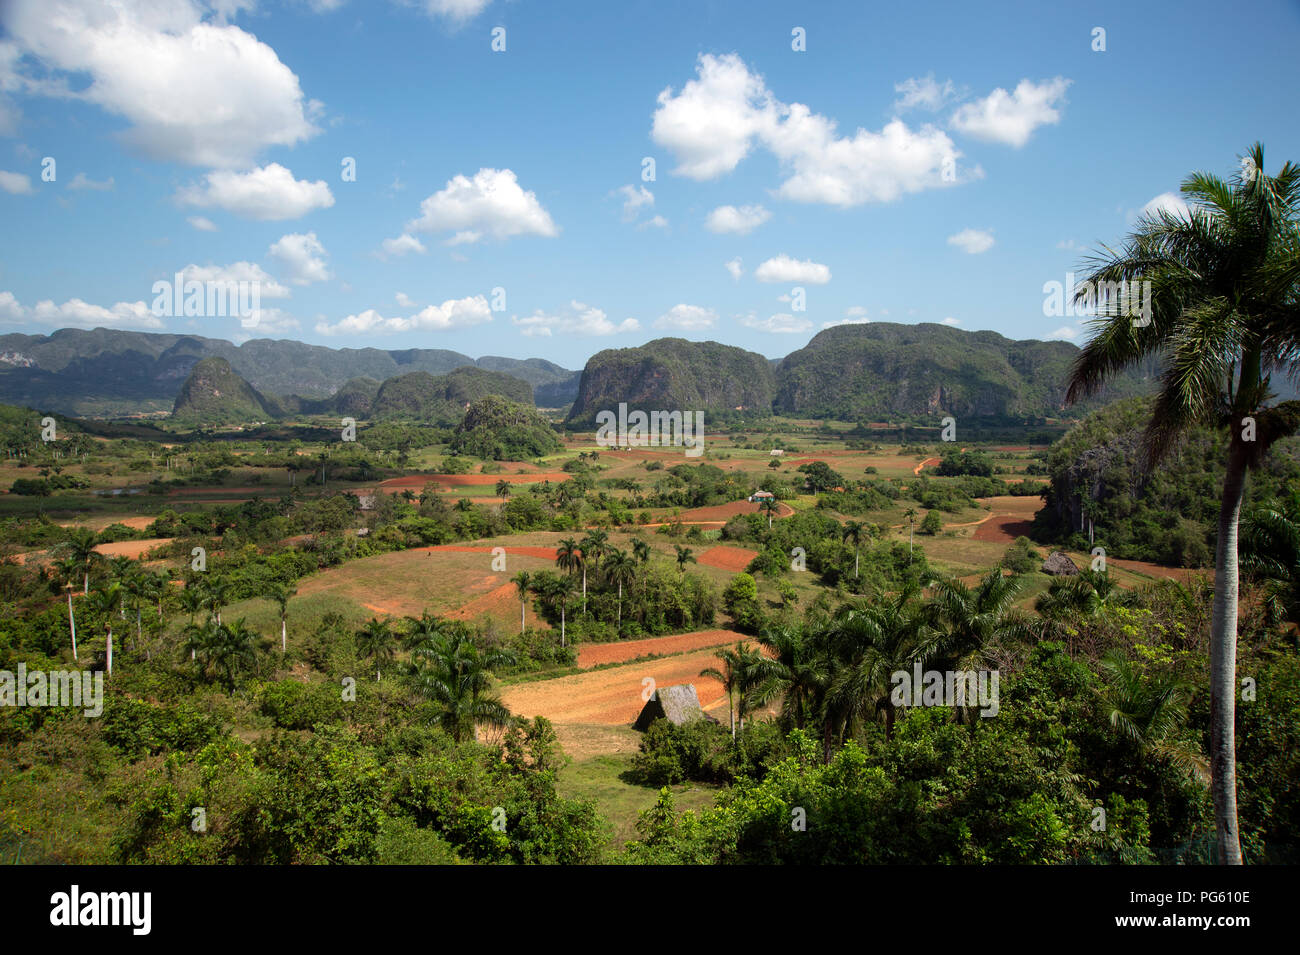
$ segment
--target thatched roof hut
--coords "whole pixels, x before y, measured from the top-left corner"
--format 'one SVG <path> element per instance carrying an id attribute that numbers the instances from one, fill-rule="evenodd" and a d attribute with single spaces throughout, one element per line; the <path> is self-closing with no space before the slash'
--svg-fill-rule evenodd
<path id="1" fill-rule="evenodd" d="M 1053 551 L 1043 563 L 1042 570 L 1046 574 L 1054 576 L 1074 576 L 1079 573 L 1078 568 L 1067 555 L 1059 551 Z"/>
<path id="2" fill-rule="evenodd" d="M 677 725 L 681 725 L 702 719 L 718 722 L 704 713 L 700 705 L 696 689 L 692 683 L 662 687 L 658 687 L 644 706 L 633 725 L 635 729 L 645 731 L 655 719 L 664 718 Z"/>

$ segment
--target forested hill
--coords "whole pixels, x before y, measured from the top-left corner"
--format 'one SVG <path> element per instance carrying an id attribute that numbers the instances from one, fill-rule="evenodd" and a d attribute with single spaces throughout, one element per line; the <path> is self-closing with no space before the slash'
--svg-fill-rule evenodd
<path id="1" fill-rule="evenodd" d="M 909 325 L 876 323 L 830 327 L 817 335 L 805 346 L 775 363 L 755 353 L 714 343 L 662 338 L 637 348 L 602 351 L 587 363 L 569 420 L 576 425 L 590 422 L 599 410 L 616 409 L 620 402 L 646 409 L 728 412 L 743 408 L 805 417 L 850 420 L 888 420 L 944 414 L 993 418 L 1050 417 L 1063 413 L 1066 377 L 1078 347 L 1065 342 L 1015 341 L 992 332 L 970 332 L 936 324 Z M 1148 392 L 1150 375 L 1136 372 L 1118 377 L 1105 394 L 1073 411 L 1082 413 L 1106 401 Z"/>
<path id="2" fill-rule="evenodd" d="M 590 424 L 600 410 L 616 410 L 621 401 L 632 407 L 654 410 L 770 410 L 775 381 L 768 359 L 743 349 L 712 342 L 696 342 L 666 337 L 638 347 L 600 351 L 587 362 L 569 418 L 571 424 Z"/>
<path id="3" fill-rule="evenodd" d="M 125 413 L 137 410 L 169 410 L 193 367 L 203 358 L 224 358 L 233 370 L 260 393 L 322 399 L 333 396 L 343 383 L 359 378 L 379 382 L 418 370 L 437 376 L 465 366 L 507 374 L 536 388 L 547 406 L 567 405 L 576 392 L 578 373 L 544 360 L 485 357 L 477 360 L 459 352 L 436 349 L 337 349 L 288 340 L 254 339 L 240 344 L 194 335 L 161 334 L 105 329 L 66 329 L 45 335 L 11 334 L 0 336 L 0 402 L 75 413 Z"/>

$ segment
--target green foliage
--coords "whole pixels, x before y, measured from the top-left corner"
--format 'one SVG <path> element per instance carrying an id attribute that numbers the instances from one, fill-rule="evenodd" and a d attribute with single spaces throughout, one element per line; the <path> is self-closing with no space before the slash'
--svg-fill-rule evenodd
<path id="1" fill-rule="evenodd" d="M 488 395 L 472 403 L 457 427 L 451 443 L 452 450 L 459 454 L 467 454 L 486 459 L 503 460 L 526 460 L 554 453 L 561 449 L 560 441 L 546 420 L 532 408 L 494 395 Z"/>

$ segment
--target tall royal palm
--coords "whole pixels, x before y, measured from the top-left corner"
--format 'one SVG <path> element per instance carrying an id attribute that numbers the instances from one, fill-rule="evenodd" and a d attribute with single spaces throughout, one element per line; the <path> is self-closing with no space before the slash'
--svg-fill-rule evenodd
<path id="1" fill-rule="evenodd" d="M 103 560 L 103 556 L 96 550 L 96 534 L 87 528 L 72 528 L 65 540 L 58 545 L 58 549 L 66 554 L 81 567 L 83 580 L 83 595 L 89 593 L 89 576 L 92 565 Z"/>
<path id="2" fill-rule="evenodd" d="M 289 602 L 297 593 L 297 588 L 289 583 L 275 584 L 269 592 L 269 597 L 277 605 L 281 626 L 282 654 L 287 653 L 287 610 Z"/>
<path id="3" fill-rule="evenodd" d="M 635 578 L 637 567 L 635 560 L 625 551 L 615 548 L 609 552 L 606 561 L 606 573 L 611 583 L 617 586 L 617 626 L 621 628 L 621 609 L 624 586 L 629 583 Z"/>
<path id="4" fill-rule="evenodd" d="M 356 639 L 359 655 L 364 659 L 371 661 L 376 667 L 376 682 L 381 679 L 381 666 L 384 661 L 393 659 L 396 650 L 397 636 L 387 620 L 375 618 L 367 622 L 363 628 L 356 633 Z"/>
<path id="5" fill-rule="evenodd" d="M 1088 288 L 1113 288 L 1120 282 L 1150 282 L 1150 306 L 1140 318 L 1112 313 L 1093 322 L 1093 334 L 1072 367 L 1067 400 L 1073 402 L 1096 392 L 1110 376 L 1135 363 L 1155 356 L 1164 366 L 1145 438 L 1146 464 L 1154 465 L 1188 426 L 1204 423 L 1227 430 L 1228 442 L 1217 534 L 1215 590 L 1211 634 L 1211 763 L 1219 862 L 1241 865 L 1235 782 L 1235 673 L 1239 577 L 1237 547 L 1238 524 L 1248 469 L 1258 466 L 1272 441 L 1295 431 L 1300 419 L 1300 402 L 1274 403 L 1271 375 L 1295 377 L 1300 351 L 1300 166 L 1287 162 L 1275 176 L 1265 175 L 1264 148 L 1257 142 L 1242 159 L 1241 170 L 1228 181 L 1207 173 L 1193 173 L 1181 187 L 1191 206 L 1187 216 L 1164 211 L 1142 217 L 1121 249 L 1094 258 Z"/>
<path id="6" fill-rule="evenodd" d="M 531 575 L 526 571 L 520 571 L 514 575 L 511 582 L 515 585 L 521 606 L 521 634 L 526 630 L 526 609 L 531 580 Z"/>
<path id="7" fill-rule="evenodd" d="M 63 587 L 67 593 L 68 612 L 72 649 L 74 661 L 78 660 L 76 636 L 76 625 L 73 605 L 72 594 L 76 581 L 81 575 L 82 565 L 74 557 L 70 556 L 58 562 L 55 567 L 56 579 L 62 581 Z"/>

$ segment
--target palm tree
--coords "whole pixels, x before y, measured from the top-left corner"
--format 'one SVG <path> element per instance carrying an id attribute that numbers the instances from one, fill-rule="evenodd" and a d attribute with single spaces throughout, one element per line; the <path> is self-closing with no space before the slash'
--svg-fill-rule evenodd
<path id="1" fill-rule="evenodd" d="M 676 563 L 680 572 L 684 573 L 685 565 L 689 563 L 698 563 L 692 549 L 681 545 L 674 545 L 676 553 Z"/>
<path id="2" fill-rule="evenodd" d="M 1016 576 L 1004 576 L 1001 566 L 997 564 L 973 588 L 956 579 L 929 578 L 935 590 L 928 608 L 929 623 L 938 631 L 931 658 L 937 670 L 955 669 L 981 656 L 985 648 L 996 641 L 1009 638 L 1033 639 L 1035 635 L 1033 623 L 1026 615 L 1014 608 L 1014 603 L 1023 588 L 1024 581 Z"/>
<path id="3" fill-rule="evenodd" d="M 1204 785 L 1210 782 L 1209 766 L 1204 756 L 1193 746 L 1173 738 L 1186 720 L 1190 689 L 1186 683 L 1172 673 L 1144 672 L 1132 664 L 1120 650 L 1110 650 L 1098 663 L 1108 681 L 1095 693 L 1102 715 L 1111 728 L 1135 744 L 1144 756 L 1168 761 L 1181 770 L 1191 779 Z"/>
<path id="4" fill-rule="evenodd" d="M 568 574 L 572 574 L 582 563 L 582 554 L 578 543 L 572 538 L 566 538 L 559 541 L 556 550 L 556 565 Z"/>
<path id="5" fill-rule="evenodd" d="M 583 539 L 580 544 L 584 559 L 590 558 L 594 565 L 594 572 L 599 580 L 600 562 L 607 549 L 608 533 L 603 530 L 591 530 Z M 585 597 L 585 568 L 584 570 L 584 599 Z"/>
<path id="6" fill-rule="evenodd" d="M 766 512 L 768 520 L 768 529 L 771 530 L 774 514 L 779 510 L 779 504 L 774 496 L 760 499 L 758 505 L 760 511 Z"/>
<path id="7" fill-rule="evenodd" d="M 380 681 L 381 673 L 379 668 L 383 661 L 394 659 L 397 639 L 389 621 L 376 618 L 368 621 L 364 627 L 356 633 L 356 640 L 361 658 L 374 661 L 376 668 L 376 682 Z"/>
<path id="8" fill-rule="evenodd" d="M 297 588 L 291 584 L 278 584 L 272 588 L 268 596 L 277 605 L 281 624 L 282 654 L 287 653 L 287 609 L 290 599 L 297 594 Z"/>
<path id="9" fill-rule="evenodd" d="M 907 521 L 909 525 L 909 562 L 913 552 L 913 540 L 915 519 L 919 515 L 915 508 L 909 506 L 904 513 L 904 517 Z"/>
<path id="10" fill-rule="evenodd" d="M 507 501 L 511 494 L 511 483 L 503 478 L 498 480 L 495 486 L 495 490 L 496 496 L 502 500 L 503 504 Z"/>
<path id="11" fill-rule="evenodd" d="M 203 577 L 202 591 L 205 599 L 205 606 L 214 614 L 218 626 L 222 623 L 221 612 L 231 588 L 230 582 L 220 577 Z"/>
<path id="12" fill-rule="evenodd" d="M 616 584 L 618 593 L 617 627 L 621 629 L 621 605 L 624 585 L 631 582 L 635 577 L 637 568 L 635 560 L 625 551 L 615 548 L 609 554 L 606 561 L 606 572 L 611 582 Z"/>
<path id="13" fill-rule="evenodd" d="M 93 616 L 102 618 L 106 631 L 106 669 L 108 678 L 112 676 L 112 626 L 113 616 L 121 606 L 122 598 L 121 585 L 116 582 L 110 582 L 105 587 L 87 596 L 87 603 Z"/>
<path id="14" fill-rule="evenodd" d="M 182 632 L 182 651 L 188 650 L 191 661 L 197 663 L 201 673 L 206 674 L 210 660 L 209 651 L 220 639 L 218 632 L 221 627 L 210 614 L 202 624 L 197 623 L 192 619 Z"/>
<path id="15" fill-rule="evenodd" d="M 566 646 L 566 623 L 567 605 L 573 595 L 574 583 L 570 577 L 552 577 L 548 586 L 552 605 L 558 604 L 561 615 L 561 644 L 562 648 Z"/>
<path id="16" fill-rule="evenodd" d="M 1126 605 L 1131 602 L 1131 596 L 1117 585 L 1107 572 L 1084 568 L 1076 577 L 1055 577 L 1050 584 L 1047 592 L 1040 595 L 1035 602 L 1035 610 L 1047 621 L 1049 629 L 1059 632 L 1072 630 L 1071 625 L 1096 618 L 1109 608 Z"/>
<path id="17" fill-rule="evenodd" d="M 520 571 L 514 575 L 512 579 L 521 603 L 521 634 L 526 630 L 526 605 L 530 587 L 531 575 L 525 571 Z"/>
<path id="18" fill-rule="evenodd" d="M 67 592 L 68 611 L 72 649 L 75 662 L 78 658 L 76 638 L 76 627 L 72 597 L 76 577 L 80 575 L 82 566 L 72 555 L 58 562 L 55 569 L 57 579 L 63 581 L 63 587 Z"/>
<path id="19" fill-rule="evenodd" d="M 757 642 L 768 650 L 775 664 L 774 678 L 782 694 L 782 716 L 790 724 L 802 730 L 815 707 L 815 701 L 827 682 L 827 673 L 816 651 L 814 628 L 795 625 L 780 625 L 765 629 L 757 636 Z"/>
<path id="20" fill-rule="evenodd" d="M 722 649 L 713 654 L 724 663 L 721 671 L 712 667 L 702 670 L 699 675 L 719 680 L 727 691 L 732 738 L 736 737 L 738 730 L 742 730 L 746 714 L 771 699 L 778 690 L 776 679 L 780 671 L 771 659 L 743 640 L 732 649 Z"/>
<path id="21" fill-rule="evenodd" d="M 1215 591 L 1211 627 L 1211 761 L 1219 863 L 1242 864 L 1237 821 L 1235 761 L 1236 650 L 1239 580 L 1237 545 L 1238 523 L 1248 470 L 1259 466 L 1270 445 L 1300 424 L 1300 401 L 1272 404 L 1271 375 L 1294 374 L 1300 351 L 1300 226 L 1300 166 L 1287 162 L 1275 177 L 1265 174 L 1263 145 L 1255 143 L 1244 158 L 1243 169 L 1228 182 L 1210 173 L 1192 173 L 1180 187 L 1193 206 L 1185 216 L 1164 210 L 1141 217 L 1122 249 L 1095 256 L 1086 288 L 1141 282 L 1150 290 L 1150 305 L 1140 322 L 1107 306 L 1071 369 L 1066 402 L 1087 398 L 1123 368 L 1153 357 L 1164 365 L 1144 443 L 1146 466 L 1155 466 L 1189 425 L 1206 424 L 1228 429 L 1229 439 L 1216 542 Z M 1110 307 L 1116 296 L 1098 296 Z"/>
<path id="22" fill-rule="evenodd" d="M 1300 574 L 1296 570 L 1300 565 L 1300 489 L 1293 488 L 1286 497 L 1257 505 L 1244 519 L 1242 529 L 1242 567 L 1252 579 L 1262 584 L 1265 608 L 1269 625 L 1276 627 L 1284 620 L 1300 620 Z"/>
<path id="23" fill-rule="evenodd" d="M 190 577 L 180 595 L 180 602 L 182 610 L 188 613 L 190 618 L 189 627 L 194 627 L 196 615 L 206 607 L 207 599 L 200 578 Z M 192 648 L 191 660 L 197 658 Z"/>
<path id="24" fill-rule="evenodd" d="M 443 634 L 449 623 L 424 611 L 419 618 L 407 617 L 409 628 L 405 633 L 401 640 L 403 648 L 409 651 L 414 651 L 420 648 L 429 646 Z"/>
<path id="25" fill-rule="evenodd" d="M 651 555 L 651 549 L 647 542 L 639 538 L 635 538 L 632 542 L 633 555 L 638 563 L 642 565 L 648 563 Z"/>
<path id="26" fill-rule="evenodd" d="M 919 660 L 925 667 L 942 649 L 942 635 L 931 627 L 926 608 L 915 601 L 915 591 L 910 589 L 888 599 L 844 605 L 836 615 L 834 635 L 843 666 L 835 681 L 827 700 L 827 709 L 843 726 L 844 736 L 854 724 L 883 715 L 887 739 L 892 736 L 896 716 L 893 675 L 901 671 L 906 672 Z"/>
<path id="27" fill-rule="evenodd" d="M 860 522 L 850 520 L 845 523 L 842 530 L 844 540 L 853 542 L 855 561 L 855 578 L 859 578 L 859 549 L 862 537 L 867 528 Z"/>
<path id="28" fill-rule="evenodd" d="M 256 669 L 256 658 L 257 634 L 249 628 L 244 619 L 240 618 L 232 625 L 218 625 L 214 640 L 208 645 L 209 659 L 212 666 L 223 671 L 228 689 L 234 691 L 236 683 L 236 669 Z"/>
<path id="29" fill-rule="evenodd" d="M 69 530 L 67 539 L 58 545 L 58 549 L 67 553 L 69 558 L 75 562 L 83 569 L 83 595 L 89 593 L 88 584 L 91 565 L 103 561 L 103 557 L 96 549 L 96 534 L 87 528 L 76 527 Z"/>
<path id="30" fill-rule="evenodd" d="M 476 726 L 485 724 L 498 728 L 506 726 L 511 718 L 508 709 L 491 691 L 491 671 L 514 660 L 508 652 L 489 650 L 484 652 L 472 640 L 463 626 L 452 626 L 428 645 L 415 651 L 411 678 L 416 692 L 436 707 L 437 721 L 458 743 L 474 735 Z"/>

